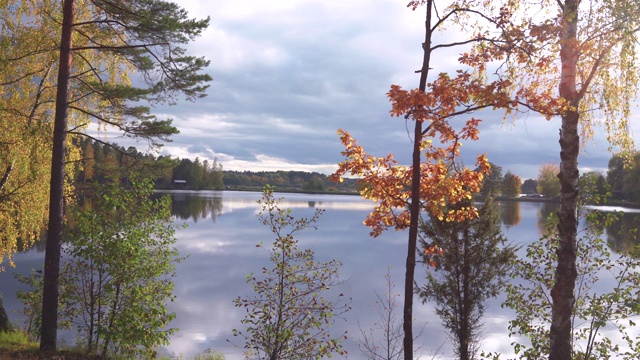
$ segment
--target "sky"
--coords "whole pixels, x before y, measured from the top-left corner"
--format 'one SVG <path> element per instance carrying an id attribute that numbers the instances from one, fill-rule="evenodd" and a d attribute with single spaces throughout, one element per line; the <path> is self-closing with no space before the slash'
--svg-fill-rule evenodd
<path id="1" fill-rule="evenodd" d="M 343 159 L 337 129 L 349 131 L 368 153 L 381 157 L 391 153 L 403 164 L 409 164 L 412 146 L 408 130 L 411 124 L 389 115 L 390 105 L 385 94 L 393 83 L 408 89 L 417 87 L 422 56 L 421 42 L 424 37 L 424 8 L 413 11 L 406 7 L 407 0 L 255 0 L 233 1 L 211 0 L 174 0 L 196 18 L 210 17 L 210 27 L 194 42 L 187 47 L 191 54 L 205 57 L 212 62 L 207 71 L 213 78 L 207 97 L 193 102 L 183 101 L 174 106 L 159 106 L 151 110 L 158 116 L 172 118 L 180 133 L 162 148 L 160 154 L 183 158 L 216 160 L 227 170 L 291 170 L 314 171 L 330 174 Z M 503 121 L 503 112 L 488 111 L 475 115 L 482 119 L 479 141 L 464 143 L 463 162 L 473 168 L 477 154 L 486 153 L 490 161 L 524 178 L 536 178 L 541 164 L 559 162 L 559 118 L 548 121 L 534 114 L 524 114 L 513 120 Z M 581 171 L 605 171 L 610 156 L 603 130 L 598 130 L 596 136 L 584 147 L 579 164 Z M 435 54 L 432 73 L 455 70 L 457 54 L 444 52 Z M 461 35 L 462 29 L 451 28 L 441 35 L 446 40 Z"/>

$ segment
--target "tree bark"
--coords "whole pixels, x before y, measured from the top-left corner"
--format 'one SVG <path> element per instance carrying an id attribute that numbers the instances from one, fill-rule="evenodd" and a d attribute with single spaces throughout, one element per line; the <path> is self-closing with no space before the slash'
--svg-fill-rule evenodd
<path id="1" fill-rule="evenodd" d="M 60 267 L 60 250 L 63 227 L 64 205 L 64 191 L 66 139 L 67 130 L 68 98 L 71 62 L 72 30 L 75 0 L 65 0 L 63 4 L 63 17 L 61 37 L 57 92 L 56 97 L 55 117 L 51 169 L 49 216 L 45 255 L 42 316 L 40 350 L 45 351 L 56 351 L 57 332 L 58 291 Z"/>
<path id="2" fill-rule="evenodd" d="M 554 285 L 551 291 L 552 301 L 552 320 L 550 330 L 550 349 L 549 360 L 572 360 L 572 314 L 575 301 L 574 292 L 577 275 L 576 262 L 578 181 L 579 177 L 578 160 L 580 141 L 578 133 L 579 114 L 578 109 L 580 100 L 576 87 L 576 77 L 579 54 L 577 46 L 578 0 L 567 0 L 564 5 L 563 24 L 563 30 L 561 36 L 561 75 L 559 92 L 561 97 L 572 107 L 563 114 L 560 135 L 561 160 L 559 177 L 561 185 L 561 195 L 560 208 L 558 214 L 559 220 L 558 229 L 559 243 L 557 251 L 557 265 Z"/>
<path id="3" fill-rule="evenodd" d="M 413 332 L 412 317 L 414 289 L 414 282 L 416 259 L 419 218 L 421 209 L 420 202 L 421 172 L 421 162 L 422 122 L 415 120 L 413 152 L 412 159 L 412 180 L 411 189 L 410 220 L 407 257 L 406 262 L 405 287 L 403 311 L 403 326 L 404 336 L 403 340 L 404 360 L 413 360 Z M 432 6 L 433 0 L 428 0 L 426 4 L 427 5 L 425 26 L 425 40 L 422 46 L 424 51 L 423 61 L 419 86 L 420 91 L 426 91 L 426 85 L 429 69 L 431 50 L 431 24 Z"/>

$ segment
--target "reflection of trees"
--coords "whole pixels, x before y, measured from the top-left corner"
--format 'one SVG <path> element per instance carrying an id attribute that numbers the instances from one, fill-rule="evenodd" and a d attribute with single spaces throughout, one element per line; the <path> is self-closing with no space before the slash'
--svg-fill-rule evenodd
<path id="1" fill-rule="evenodd" d="M 544 237 L 549 235 L 548 231 L 549 227 L 547 226 L 549 218 L 552 214 L 555 214 L 559 208 L 559 204 L 550 202 L 542 202 L 539 207 L 537 211 L 537 225 L 540 235 Z"/>
<path id="2" fill-rule="evenodd" d="M 521 220 L 520 209 L 520 202 L 514 201 L 501 202 L 501 219 L 504 225 L 508 227 L 514 226 L 519 224 Z"/>
<path id="3" fill-rule="evenodd" d="M 183 220 L 193 219 L 194 223 L 201 219 L 205 219 L 209 216 L 211 216 L 212 221 L 215 222 L 217 217 L 222 214 L 222 197 L 207 197 L 172 194 L 172 214 Z"/>
<path id="4" fill-rule="evenodd" d="M 607 236 L 607 242 L 609 246 L 614 252 L 622 254 L 630 254 L 639 243 L 637 231 L 640 214 L 636 213 L 616 213 L 616 216 L 611 216 L 612 220 L 608 223 L 606 228 Z"/>

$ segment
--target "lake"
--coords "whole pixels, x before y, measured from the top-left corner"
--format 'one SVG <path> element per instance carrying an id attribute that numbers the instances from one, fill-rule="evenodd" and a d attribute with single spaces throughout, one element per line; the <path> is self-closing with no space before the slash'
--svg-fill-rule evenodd
<path id="1" fill-rule="evenodd" d="M 252 272 L 259 274 L 262 267 L 268 265 L 268 256 L 264 250 L 255 246 L 259 241 L 269 245 L 274 239 L 268 227 L 260 224 L 257 217 L 259 193 L 226 191 L 172 191 L 172 211 L 177 222 L 186 223 L 188 227 L 177 232 L 177 246 L 181 255 L 190 255 L 187 259 L 178 264 L 175 290 L 176 300 L 168 306 L 177 315 L 171 326 L 179 329 L 162 353 L 188 356 L 209 349 L 223 352 L 228 360 L 242 359 L 243 351 L 226 340 L 242 346 L 242 339 L 232 337 L 232 328 L 242 329 L 244 309 L 234 308 L 233 299 L 251 294 L 251 286 L 245 282 L 245 277 Z M 359 328 L 366 330 L 377 320 L 375 292 L 385 293 L 385 277 L 388 267 L 396 286 L 395 293 L 403 292 L 407 232 L 387 231 L 377 238 L 370 238 L 368 228 L 361 224 L 373 205 L 357 196 L 340 195 L 288 194 L 276 193 L 276 197 L 284 197 L 279 206 L 292 209 L 294 217 L 311 216 L 317 207 L 325 210 L 318 224 L 318 230 L 308 230 L 299 234 L 300 247 L 313 249 L 318 260 L 339 259 L 344 265 L 341 271 L 341 278 L 347 281 L 336 290 L 352 298 L 352 311 L 347 313 L 345 321 L 338 319 L 333 327 L 338 334 L 348 330 L 349 338 L 343 342 L 351 360 L 363 358 L 353 341 L 361 335 Z M 501 204 L 503 208 L 503 231 L 513 245 L 523 246 L 539 238 L 543 221 L 557 206 L 549 203 L 506 202 Z M 447 333 L 442 327 L 430 304 L 423 304 L 416 298 L 414 313 L 416 332 L 424 325 L 421 338 L 416 341 L 416 346 L 421 348 L 425 359 L 436 353 L 445 358 L 452 356 Z M 13 277 L 14 273 L 28 274 L 31 268 L 41 269 L 44 256 L 42 246 L 15 255 L 16 268 L 0 274 L 4 304 L 13 322 L 20 322 L 18 311 L 21 307 L 14 293 L 22 287 Z M 501 298 L 491 301 L 485 315 L 483 350 L 509 354 L 513 352 L 507 335 L 507 323 L 513 317 L 511 312 L 500 308 Z M 630 245 L 623 239 L 611 238 L 610 243 L 619 248 Z M 425 270 L 419 265 L 416 271 L 416 278 L 419 283 Z M 64 342 L 73 344 L 72 334 L 66 333 Z M 638 219 L 631 213 L 626 221 L 633 223 Z M 401 321 L 401 300 L 397 315 Z"/>

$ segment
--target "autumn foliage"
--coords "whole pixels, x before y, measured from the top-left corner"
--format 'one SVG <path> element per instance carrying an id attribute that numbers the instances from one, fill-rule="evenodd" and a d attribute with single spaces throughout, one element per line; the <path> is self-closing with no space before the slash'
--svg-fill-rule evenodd
<path id="1" fill-rule="evenodd" d="M 408 91 L 394 84 L 387 94 L 392 104 L 391 116 L 411 118 L 424 124 L 423 140 L 420 144 L 424 159 L 421 163 L 420 195 L 422 208 L 435 217 L 449 221 L 457 221 L 475 217 L 477 212 L 473 206 L 460 207 L 453 210 L 444 210 L 444 204 L 454 204 L 470 199 L 473 193 L 479 191 L 485 174 L 490 173 L 490 165 L 484 154 L 478 156 L 475 170 L 461 168 L 457 165 L 460 155 L 461 140 L 478 140 L 480 120 L 473 117 L 465 122 L 461 128 L 457 129 L 447 120 L 460 112 L 461 104 L 473 104 L 461 106 L 466 109 L 483 107 L 493 95 L 493 104 L 505 101 L 496 90 L 496 85 L 484 86 L 470 78 L 467 74 L 461 72 L 459 77 L 452 80 L 445 74 L 440 74 L 439 79 L 430 85 L 431 91 L 425 92 L 415 89 Z M 364 223 L 372 229 L 371 236 L 378 236 L 387 228 L 404 229 L 409 226 L 410 214 L 406 204 L 410 203 L 412 176 L 412 167 L 399 164 L 390 153 L 385 157 L 377 157 L 368 154 L 347 131 L 338 130 L 345 149 L 342 154 L 347 159 L 339 165 L 339 169 L 331 176 L 335 182 L 348 175 L 359 177 L 361 196 L 378 203 Z M 463 82 L 470 86 L 462 86 Z"/>

